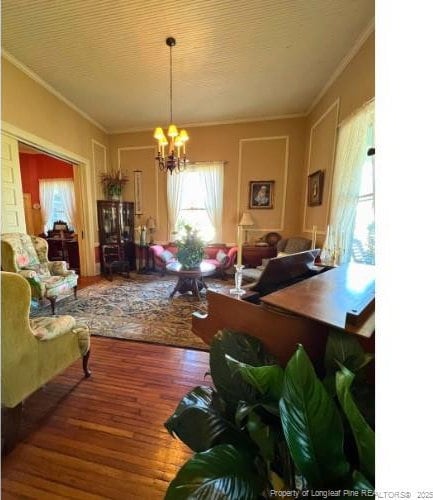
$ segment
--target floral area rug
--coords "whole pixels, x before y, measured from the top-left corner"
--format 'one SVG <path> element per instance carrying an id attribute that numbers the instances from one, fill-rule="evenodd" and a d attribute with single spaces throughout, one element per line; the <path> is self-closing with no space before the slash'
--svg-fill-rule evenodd
<path id="1" fill-rule="evenodd" d="M 130 279 L 115 274 L 112 282 L 105 280 L 78 290 L 78 300 L 71 296 L 58 301 L 56 305 L 56 315 L 70 314 L 80 323 L 85 323 L 90 329 L 92 335 L 111 337 L 203 350 L 208 350 L 208 346 L 191 332 L 192 313 L 196 311 L 207 313 L 207 303 L 204 289 L 201 293 L 202 299 L 199 301 L 190 294 L 176 294 L 171 300 L 169 296 L 176 284 L 177 278 L 172 276 L 142 275 L 131 273 Z M 206 277 L 205 282 L 210 289 L 220 290 L 233 287 L 230 280 L 224 281 Z M 52 315 L 49 305 L 39 308 L 32 308 L 31 317 Z"/>

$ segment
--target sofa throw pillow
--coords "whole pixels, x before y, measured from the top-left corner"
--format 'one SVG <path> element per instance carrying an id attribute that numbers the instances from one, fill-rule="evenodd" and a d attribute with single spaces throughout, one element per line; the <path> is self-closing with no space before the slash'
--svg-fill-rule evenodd
<path id="1" fill-rule="evenodd" d="M 216 259 L 221 265 L 224 265 L 228 257 L 228 256 L 224 251 L 220 250 L 217 252 Z"/>
<path id="2" fill-rule="evenodd" d="M 173 252 L 172 254 L 169 250 L 165 250 L 160 254 L 160 258 L 166 263 L 169 263 L 174 257 Z"/>

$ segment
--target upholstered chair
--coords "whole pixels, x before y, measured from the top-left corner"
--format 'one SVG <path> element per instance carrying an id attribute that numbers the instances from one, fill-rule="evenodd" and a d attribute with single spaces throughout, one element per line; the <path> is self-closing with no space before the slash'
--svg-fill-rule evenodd
<path id="1" fill-rule="evenodd" d="M 307 238 L 301 237 L 290 237 L 283 239 L 279 240 L 277 244 L 277 249 L 278 253 L 291 254 L 297 253 L 311 249 L 312 240 Z"/>
<path id="2" fill-rule="evenodd" d="M 15 441 L 19 425 L 23 400 L 45 384 L 75 361 L 82 358 L 85 377 L 89 377 L 88 361 L 90 353 L 90 334 L 87 325 L 78 325 L 72 316 L 39 317 L 29 320 L 31 293 L 29 282 L 17 273 L 1 272 L 1 393 L 2 415 L 2 440 L 4 451 L 10 450 Z"/>
<path id="3" fill-rule="evenodd" d="M 55 314 L 55 304 L 58 296 L 73 291 L 76 299 L 77 296 L 77 287 L 78 275 L 72 270 L 67 269 L 67 265 L 65 261 L 48 261 L 48 246 L 47 241 L 42 238 L 21 233 L 3 233 L 1 236 L 1 260 L 2 270 L 17 273 L 28 280 L 31 287 L 32 297 L 40 301 L 46 298 L 51 302 L 52 314 Z"/>

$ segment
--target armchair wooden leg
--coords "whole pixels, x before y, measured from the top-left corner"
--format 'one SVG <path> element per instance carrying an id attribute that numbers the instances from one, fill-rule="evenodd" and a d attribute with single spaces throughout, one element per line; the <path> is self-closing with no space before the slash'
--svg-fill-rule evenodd
<path id="1" fill-rule="evenodd" d="M 88 369 L 88 364 L 90 353 L 90 348 L 85 355 L 83 357 L 83 369 L 85 377 L 87 378 L 91 376 L 91 372 L 89 368 Z"/>
<path id="2" fill-rule="evenodd" d="M 14 447 L 17 441 L 22 414 L 22 402 L 13 408 L 2 408 L 2 454 L 8 454 Z"/>
<path id="3" fill-rule="evenodd" d="M 56 314 L 55 313 L 55 309 L 56 297 L 50 297 L 49 300 L 51 304 L 52 315 Z"/>
<path id="4" fill-rule="evenodd" d="M 78 289 L 77 284 L 74 288 L 74 298 L 77 299 L 77 287 Z"/>

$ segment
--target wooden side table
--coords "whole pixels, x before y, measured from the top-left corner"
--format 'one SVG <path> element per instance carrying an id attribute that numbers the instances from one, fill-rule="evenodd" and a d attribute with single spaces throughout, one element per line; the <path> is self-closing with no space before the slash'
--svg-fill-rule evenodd
<path id="1" fill-rule="evenodd" d="M 199 268 L 193 269 L 183 269 L 181 264 L 177 262 L 174 262 L 167 264 L 166 269 L 169 272 L 178 276 L 178 281 L 174 289 L 170 295 L 171 299 L 177 291 L 182 294 L 191 291 L 196 298 L 200 300 L 200 290 L 208 287 L 202 278 L 214 274 L 216 270 L 216 266 L 213 264 L 202 262 Z"/>
<path id="2" fill-rule="evenodd" d="M 148 244 L 142 245 L 137 245 L 139 261 L 139 265 L 138 274 L 149 274 L 154 266 L 154 263 L 152 267 L 149 259 L 153 258 L 153 254 L 150 250 L 150 245 Z"/>
<path id="3" fill-rule="evenodd" d="M 277 250 L 276 246 L 255 246 L 244 245 L 242 248 L 242 263 L 247 267 L 256 267 L 262 265 L 262 259 L 268 258 L 272 258 L 277 256 Z"/>

